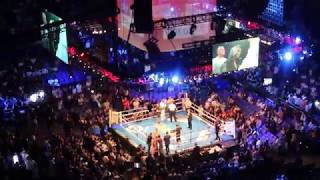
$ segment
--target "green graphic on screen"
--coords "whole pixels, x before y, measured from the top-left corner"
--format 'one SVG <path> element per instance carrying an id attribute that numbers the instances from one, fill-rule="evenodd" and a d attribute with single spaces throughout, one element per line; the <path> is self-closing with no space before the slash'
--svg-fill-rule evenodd
<path id="1" fill-rule="evenodd" d="M 43 46 L 46 48 L 57 57 L 65 63 L 68 64 L 68 50 L 67 39 L 66 24 L 62 22 L 63 20 L 59 17 L 47 11 L 43 12 L 42 13 L 42 19 L 43 23 L 41 26 L 44 28 L 41 28 L 41 34 Z M 49 25 L 51 24 L 52 26 Z"/>

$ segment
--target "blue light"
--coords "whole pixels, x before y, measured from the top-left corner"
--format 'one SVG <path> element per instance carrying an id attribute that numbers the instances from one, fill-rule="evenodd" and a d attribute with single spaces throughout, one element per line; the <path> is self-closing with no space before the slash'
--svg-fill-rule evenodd
<path id="1" fill-rule="evenodd" d="M 300 60 L 303 60 L 304 58 L 304 56 L 300 56 Z"/>
<path id="2" fill-rule="evenodd" d="M 155 74 L 155 82 L 159 82 L 158 81 L 159 77 L 158 79 L 158 74 Z"/>
<path id="3" fill-rule="evenodd" d="M 305 55 L 309 52 L 307 50 L 303 50 L 303 54 Z"/>
<path id="4" fill-rule="evenodd" d="M 162 86 L 163 86 L 163 85 L 165 81 L 165 80 L 162 76 L 159 80 L 159 85 Z"/>
<path id="5" fill-rule="evenodd" d="M 300 44 L 301 42 L 301 38 L 299 36 L 295 38 L 295 42 L 296 44 Z"/>
<path id="6" fill-rule="evenodd" d="M 88 48 L 86 49 L 91 48 L 91 44 L 90 40 L 87 40 L 85 43 L 85 48 Z"/>
<path id="7" fill-rule="evenodd" d="M 287 61 L 291 61 L 293 56 L 292 53 L 293 52 L 285 52 L 284 57 L 285 60 Z"/>
<path id="8" fill-rule="evenodd" d="M 172 78 L 172 82 L 176 84 L 177 82 L 178 84 L 179 78 L 178 76 L 177 76 L 173 76 Z"/>

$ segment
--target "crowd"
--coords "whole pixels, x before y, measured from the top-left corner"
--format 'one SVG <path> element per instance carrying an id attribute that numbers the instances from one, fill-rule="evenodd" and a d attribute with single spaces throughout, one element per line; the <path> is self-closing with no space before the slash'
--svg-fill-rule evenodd
<path id="1" fill-rule="evenodd" d="M 139 97 L 131 97 L 126 85 L 113 83 L 105 79 L 101 79 L 97 74 L 87 73 L 86 81 L 65 86 L 52 87 L 43 82 L 43 76 L 57 68 L 55 61 L 44 61 L 41 56 L 22 61 L 18 61 L 2 71 L 1 78 L 3 85 L 1 89 L 0 162 L 0 179 L 21 179 L 21 177 L 37 179 L 189 179 L 202 179 L 209 178 L 232 179 L 257 178 L 274 179 L 276 175 L 288 174 L 287 169 L 283 170 L 283 164 L 274 162 L 273 154 L 291 152 L 302 154 L 306 148 L 313 150 L 318 148 L 319 130 L 315 122 L 299 111 L 294 111 L 287 106 L 269 102 L 256 94 L 246 91 L 243 87 L 235 85 L 230 89 L 228 97 L 221 95 L 211 83 L 207 86 L 202 84 L 208 75 L 193 76 L 187 79 L 190 85 L 190 90 L 196 97 L 194 102 L 202 104 L 202 108 L 220 119 L 234 118 L 237 123 L 237 140 L 240 146 L 229 150 L 223 150 L 218 146 L 202 149 L 196 145 L 192 151 L 168 155 L 163 153 L 157 154 L 147 154 L 142 147 L 133 148 L 123 139 L 115 134 L 108 124 L 108 114 L 110 109 L 123 110 L 143 108 L 150 110 L 155 103 L 145 100 L 143 96 Z M 44 91 L 45 97 L 41 102 L 30 102 L 26 101 L 31 93 L 40 89 Z M 210 94 L 204 103 L 199 99 L 201 86 L 209 90 Z M 295 166 L 301 174 L 306 174 L 302 167 L 301 160 L 298 156 Z M 14 104 L 10 112 L 8 108 L 10 103 Z M 317 177 L 315 173 L 304 177 Z M 46 63 L 50 63 L 49 67 L 44 68 Z M 255 109 L 248 113 L 246 109 Z M 8 119 L 6 112 L 11 114 Z"/>
<path id="2" fill-rule="evenodd" d="M 262 72 L 273 79 L 274 83 L 266 88 L 273 97 L 279 97 L 281 101 L 266 99 L 242 86 L 234 84 L 227 92 L 218 91 L 209 81 L 203 81 L 211 78 L 208 72 L 212 67 L 196 68 L 191 71 L 200 75 L 186 77 L 183 83 L 188 83 L 192 100 L 219 119 L 231 118 L 236 120 L 238 146 L 224 150 L 219 146 L 204 148 L 195 145 L 194 149 L 187 152 L 171 154 L 149 154 L 141 147 L 133 148 L 123 139 L 115 134 L 108 123 L 108 114 L 110 109 L 121 110 L 144 108 L 151 111 L 157 102 L 148 100 L 141 96 L 131 97 L 125 84 L 115 84 L 88 71 L 86 80 L 80 83 L 63 86 L 49 85 L 44 79 L 45 75 L 56 72 L 60 63 L 37 47 L 33 47 L 16 60 L 9 59 L 10 64 L 3 65 L 0 61 L 0 179 L 137 179 L 319 179 L 320 175 L 318 169 L 304 166 L 301 156 L 307 152 L 318 153 L 320 141 L 319 120 L 314 114 L 319 114 L 320 109 L 319 78 L 317 59 L 298 59 L 294 67 L 281 67 L 277 55 L 270 55 L 262 70 L 257 69 L 246 71 L 244 80 L 261 89 Z M 40 3 L 33 1 L 9 1 L 1 2 L 0 31 L 8 31 L 12 34 L 22 32 L 32 26 L 38 26 L 33 17 L 39 17 Z M 286 156 L 292 153 L 296 158 L 294 163 L 286 165 L 278 156 Z M 209 93 L 208 97 L 204 97 L 201 88 L 207 89 Z M 275 38 L 280 37 L 274 32 L 268 32 Z M 29 98 L 38 91 L 36 99 Z M 44 92 L 39 100 L 40 92 Z M 68 6 L 58 6 L 64 9 Z M 291 108 L 292 104 L 298 108 Z M 24 39 L 30 39 L 25 35 Z"/>
<path id="3" fill-rule="evenodd" d="M 265 64 L 260 68 L 249 70 L 245 72 L 241 72 L 237 74 L 237 80 L 245 81 L 254 87 L 257 87 L 261 89 L 265 89 L 272 97 L 276 97 L 275 99 L 286 102 L 300 110 L 305 112 L 310 115 L 316 115 L 315 117 L 319 122 L 319 111 L 320 113 L 319 102 L 320 96 L 318 91 L 316 91 L 320 88 L 319 79 L 319 74 L 317 70 L 319 67 L 317 64 L 317 58 L 312 57 L 306 58 L 301 58 L 297 60 L 292 64 L 285 63 L 279 60 L 278 54 L 268 53 L 263 57 Z M 263 77 L 267 77 L 272 79 L 272 84 L 263 86 Z"/>

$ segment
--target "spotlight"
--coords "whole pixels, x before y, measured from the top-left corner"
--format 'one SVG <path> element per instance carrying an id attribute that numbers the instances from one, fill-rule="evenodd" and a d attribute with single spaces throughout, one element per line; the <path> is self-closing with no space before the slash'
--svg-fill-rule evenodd
<path id="1" fill-rule="evenodd" d="M 162 86 L 164 85 L 165 80 L 162 76 L 159 80 L 159 85 Z"/>
<path id="2" fill-rule="evenodd" d="M 44 98 L 45 93 L 44 92 L 43 90 L 42 90 L 38 92 L 38 94 L 40 98 Z"/>
<path id="3" fill-rule="evenodd" d="M 319 110 L 320 110 L 320 103 L 317 99 L 314 103 L 315 107 Z"/>
<path id="4" fill-rule="evenodd" d="M 145 40 L 144 45 L 145 46 L 150 56 L 151 53 L 152 54 L 156 54 L 160 53 L 160 50 L 157 44 L 158 40 L 153 37 L 149 38 L 146 42 Z"/>
<path id="5" fill-rule="evenodd" d="M 190 35 L 193 35 L 195 30 L 196 30 L 197 27 L 196 24 L 192 24 L 190 28 Z"/>
<path id="6" fill-rule="evenodd" d="M 301 38 L 299 36 L 295 38 L 295 42 L 297 45 L 301 43 Z"/>
<path id="7" fill-rule="evenodd" d="M 303 50 L 303 54 L 305 55 L 309 53 L 308 52 L 307 50 Z"/>
<path id="8" fill-rule="evenodd" d="M 38 94 L 32 94 L 29 98 L 30 101 L 32 102 L 36 102 L 38 98 L 37 95 Z"/>
<path id="9" fill-rule="evenodd" d="M 179 78 L 178 76 L 177 76 L 173 76 L 172 78 L 172 82 L 176 84 L 177 82 L 178 84 Z"/>
<path id="10" fill-rule="evenodd" d="M 175 31 L 173 30 L 171 30 L 167 36 L 168 40 L 170 40 L 174 39 L 174 38 L 176 35 Z"/>
<path id="11" fill-rule="evenodd" d="M 170 10 L 172 12 L 174 12 L 175 8 L 174 10 L 174 7 L 171 7 Z"/>
<path id="12" fill-rule="evenodd" d="M 291 61 L 293 56 L 292 53 L 293 52 L 286 52 L 284 55 L 284 59 L 287 61 Z"/>
<path id="13" fill-rule="evenodd" d="M 33 103 L 35 103 L 43 100 L 45 95 L 44 91 L 42 90 L 39 91 L 30 95 L 29 97 L 29 101 Z"/>

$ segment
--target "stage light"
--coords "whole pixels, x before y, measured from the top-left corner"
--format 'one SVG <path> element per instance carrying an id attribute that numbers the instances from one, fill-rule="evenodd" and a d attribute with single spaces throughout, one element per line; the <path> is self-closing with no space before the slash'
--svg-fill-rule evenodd
<path id="1" fill-rule="evenodd" d="M 162 76 L 159 80 L 159 85 L 162 86 L 164 85 L 165 80 Z"/>
<path id="2" fill-rule="evenodd" d="M 172 79 L 173 84 L 174 83 L 178 83 L 179 79 L 179 77 L 177 76 L 173 76 Z"/>
<path id="3" fill-rule="evenodd" d="M 293 56 L 292 53 L 293 52 L 288 52 L 290 51 L 286 52 L 285 51 L 284 58 L 286 61 L 291 61 Z"/>
<path id="4" fill-rule="evenodd" d="M 296 44 L 300 44 L 301 42 L 301 38 L 299 36 L 295 38 L 295 42 Z"/>
<path id="5" fill-rule="evenodd" d="M 304 60 L 304 56 L 302 54 L 300 57 L 300 60 Z"/>
<path id="6" fill-rule="evenodd" d="M 171 7 L 170 10 L 172 12 L 175 10 L 174 7 Z"/>
<path id="7" fill-rule="evenodd" d="M 190 28 L 190 35 L 193 35 L 197 27 L 196 24 L 192 24 Z"/>
<path id="8" fill-rule="evenodd" d="M 44 99 L 45 94 L 43 90 L 41 90 L 37 92 L 30 95 L 29 97 L 29 101 L 33 102 L 34 103 L 40 101 Z"/>
<path id="9" fill-rule="evenodd" d="M 171 30 L 167 36 L 168 40 L 170 40 L 174 39 L 174 38 L 176 35 L 175 31 L 173 30 Z"/>
<path id="10" fill-rule="evenodd" d="M 158 74 L 155 74 L 154 78 L 157 83 L 159 79 Z"/>
<path id="11" fill-rule="evenodd" d="M 29 98 L 30 101 L 32 102 L 36 102 L 37 100 L 37 94 L 32 94 Z"/>
<path id="12" fill-rule="evenodd" d="M 227 16 L 230 17 L 233 15 L 230 13 L 228 13 Z"/>
<path id="13" fill-rule="evenodd" d="M 38 94 L 40 98 L 43 98 L 45 94 L 44 91 L 41 90 L 41 92 L 40 90 Z"/>
<path id="14" fill-rule="evenodd" d="M 307 50 L 303 50 L 303 54 L 305 55 L 309 53 L 308 52 Z"/>
<path id="15" fill-rule="evenodd" d="M 319 110 L 320 110 L 320 103 L 317 99 L 314 103 L 315 107 Z"/>

